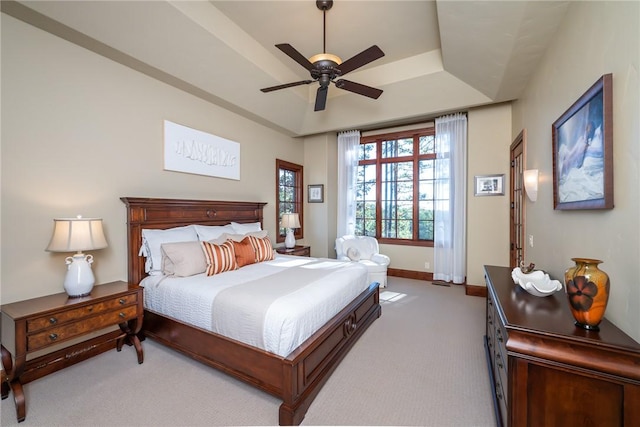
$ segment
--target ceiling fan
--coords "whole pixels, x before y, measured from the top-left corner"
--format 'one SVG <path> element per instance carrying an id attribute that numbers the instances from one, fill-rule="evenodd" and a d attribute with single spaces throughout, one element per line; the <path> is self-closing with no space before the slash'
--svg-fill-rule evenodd
<path id="1" fill-rule="evenodd" d="M 312 80 L 304 80 L 260 89 L 265 93 L 281 89 L 308 84 L 318 81 L 320 85 L 317 91 L 314 111 L 320 111 L 325 109 L 329 84 L 333 82 L 337 88 L 345 90 L 361 95 L 376 99 L 382 94 L 382 90 L 351 81 L 339 78 L 352 71 L 384 56 L 382 51 L 376 44 L 343 62 L 338 56 L 326 52 L 326 11 L 332 7 L 334 0 L 316 0 L 316 7 L 323 11 L 323 53 L 315 55 L 308 60 L 292 46 L 286 43 L 274 45 L 279 49 L 310 72 Z"/>

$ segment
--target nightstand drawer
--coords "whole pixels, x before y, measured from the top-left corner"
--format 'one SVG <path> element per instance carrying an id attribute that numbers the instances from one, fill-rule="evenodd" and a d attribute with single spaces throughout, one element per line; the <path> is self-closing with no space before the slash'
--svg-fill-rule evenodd
<path id="1" fill-rule="evenodd" d="M 27 351 L 33 351 L 86 333 L 113 325 L 117 325 L 137 317 L 137 305 L 130 305 L 118 310 L 114 310 L 91 318 L 87 318 L 82 321 L 74 322 L 55 328 L 51 328 L 44 332 L 27 337 Z"/>
<path id="2" fill-rule="evenodd" d="M 57 325 L 61 325 L 67 322 L 81 319 L 92 315 L 96 313 L 102 312 L 119 307 L 135 304 L 137 301 L 137 293 L 123 296 L 91 305 L 87 305 L 71 310 L 61 312 L 27 321 L 27 332 L 32 333 L 47 328 L 54 327 Z"/>
<path id="3" fill-rule="evenodd" d="M 310 257 L 310 246 L 297 245 L 292 248 L 279 247 L 275 248 L 276 252 L 281 254 L 288 255 L 303 256 Z"/>

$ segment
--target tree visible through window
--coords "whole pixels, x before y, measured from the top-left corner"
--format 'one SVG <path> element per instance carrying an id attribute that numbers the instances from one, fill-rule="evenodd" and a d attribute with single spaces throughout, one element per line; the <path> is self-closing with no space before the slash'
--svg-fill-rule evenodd
<path id="1" fill-rule="evenodd" d="M 303 239 L 303 211 L 302 207 L 303 199 L 303 166 L 278 159 L 276 159 L 276 203 L 277 221 L 276 228 L 278 231 L 276 238 L 276 242 L 284 242 L 286 234 L 286 229 L 280 227 L 280 219 L 284 213 L 298 213 L 301 228 L 294 230 L 294 235 L 296 239 Z"/>
<path id="2" fill-rule="evenodd" d="M 388 134 L 363 137 L 360 144 L 356 198 L 356 234 L 361 235 L 373 236 L 385 243 L 421 245 L 429 246 L 433 244 L 434 222 L 434 164 L 436 156 L 435 149 L 435 128 L 428 128 Z"/>

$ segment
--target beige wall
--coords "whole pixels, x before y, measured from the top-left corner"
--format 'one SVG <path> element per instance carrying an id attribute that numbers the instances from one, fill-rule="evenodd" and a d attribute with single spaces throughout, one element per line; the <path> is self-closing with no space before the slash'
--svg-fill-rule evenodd
<path id="1" fill-rule="evenodd" d="M 640 341 L 640 177 L 639 169 L 640 159 L 640 87 L 638 74 L 640 50 L 640 2 L 573 2 L 567 14 L 571 19 L 563 25 L 521 99 L 514 106 L 512 137 L 525 127 L 528 135 L 527 150 L 527 167 L 540 169 L 539 197 L 535 203 L 527 202 L 526 233 L 534 236 L 534 247 L 527 250 L 527 258 L 556 277 L 562 277 L 564 270 L 572 265 L 571 257 L 588 257 L 603 260 L 601 268 L 609 273 L 611 282 L 610 300 L 605 316 L 637 341 Z M 605 73 L 613 73 L 614 195 L 615 209 L 605 211 L 557 211 L 553 209 L 553 191 L 551 137 L 551 125 L 559 117 L 597 80 Z"/>
<path id="2" fill-rule="evenodd" d="M 509 246 L 510 190 L 509 181 L 510 177 L 511 111 L 511 104 L 501 104 L 493 106 L 469 110 L 468 116 L 468 158 L 467 221 L 467 284 L 485 286 L 483 265 L 509 266 Z M 504 174 L 504 196 L 475 196 L 475 175 Z"/>
<path id="3" fill-rule="evenodd" d="M 332 154 L 335 150 L 335 135 L 324 134 L 305 138 L 304 143 L 304 182 L 305 218 L 304 243 L 311 246 L 311 255 L 315 257 L 327 257 L 332 255 L 335 238 L 335 223 L 330 219 L 335 217 L 335 205 L 336 195 L 334 190 L 335 186 L 330 190 L 327 180 L 330 168 L 329 159 L 334 158 Z M 324 203 L 307 203 L 307 186 L 311 184 L 324 184 Z"/>
<path id="4" fill-rule="evenodd" d="M 276 157 L 300 164 L 304 163 L 304 146 L 300 142 L 252 122 L 28 25 L 2 14 L 2 193 L 1 197 L 2 221 L 1 298 L 4 303 L 62 291 L 65 269 L 64 258 L 70 254 L 53 254 L 44 251 L 50 239 L 54 218 L 79 215 L 103 217 L 109 248 L 94 252 L 94 270 L 98 283 L 126 278 L 126 224 L 125 205 L 118 199 L 123 196 L 263 201 L 269 203 L 265 209 L 265 226 L 273 237 L 276 230 L 274 205 L 275 183 L 274 166 Z M 166 119 L 235 141 L 241 144 L 241 181 L 236 181 L 167 171 L 163 171 L 163 123 Z"/>

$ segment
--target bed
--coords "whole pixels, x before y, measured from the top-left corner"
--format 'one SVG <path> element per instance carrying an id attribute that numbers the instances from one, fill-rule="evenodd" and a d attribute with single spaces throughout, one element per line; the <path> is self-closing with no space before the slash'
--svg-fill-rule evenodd
<path id="1" fill-rule="evenodd" d="M 372 283 L 341 310 L 300 345 L 284 357 L 270 352 L 146 309 L 141 334 L 210 366 L 248 383 L 263 391 L 278 397 L 282 400 L 279 410 L 279 425 L 297 425 L 301 423 L 307 410 L 323 385 L 349 350 L 364 332 L 381 314 L 378 284 Z M 143 229 L 166 229 L 193 224 L 220 226 L 233 222 L 250 224 L 263 221 L 263 209 L 266 203 L 254 202 L 215 201 L 123 197 L 127 209 L 128 271 L 128 282 L 139 284 L 146 276 L 144 258 L 139 255 Z"/>

